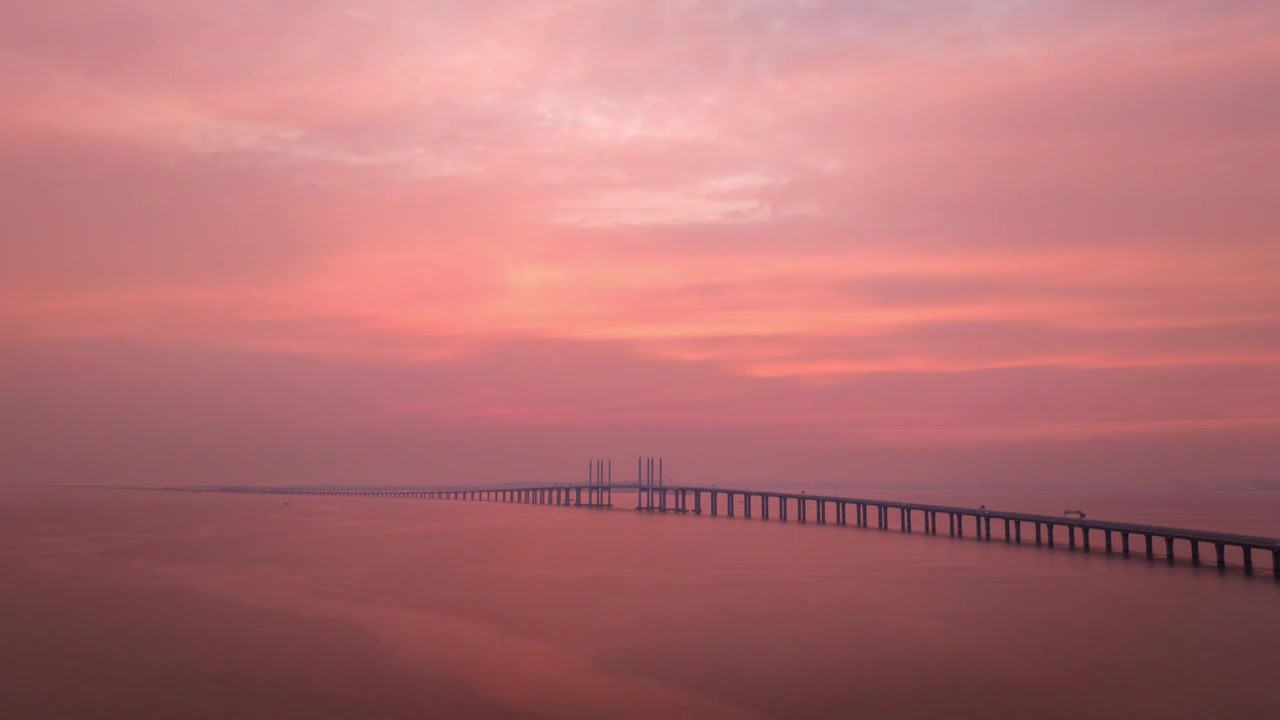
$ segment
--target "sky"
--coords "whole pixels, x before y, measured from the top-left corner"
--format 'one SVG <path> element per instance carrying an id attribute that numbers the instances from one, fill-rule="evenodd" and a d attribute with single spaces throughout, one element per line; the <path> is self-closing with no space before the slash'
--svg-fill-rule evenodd
<path id="1" fill-rule="evenodd" d="M 74 0 L 0 3 L 0 482 L 75 483 L 449 484 L 580 480 L 589 458 L 614 458 L 619 481 L 640 455 L 662 455 L 674 481 L 788 486 L 819 484 L 1228 487 L 1280 478 L 1280 5 L 1246 0 L 705 1 L 557 0 Z"/>

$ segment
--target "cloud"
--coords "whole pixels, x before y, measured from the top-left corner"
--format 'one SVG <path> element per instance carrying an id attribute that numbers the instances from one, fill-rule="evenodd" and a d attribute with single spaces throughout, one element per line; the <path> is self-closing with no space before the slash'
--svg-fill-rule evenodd
<path id="1" fill-rule="evenodd" d="M 478 453 L 489 436 L 525 450 L 536 440 L 557 448 L 626 433 L 678 443 L 700 435 L 718 458 L 751 443 L 837 462 L 846 443 L 934 445 L 1125 441 L 1154 465 L 1159 457 L 1136 436 L 1194 436 L 1262 464 L 1257 437 L 1280 412 L 1274 392 L 1280 300 L 1279 165 L 1280 12 L 1268 2 L 936 2 L 512 2 L 280 0 L 210 4 L 85 0 L 74 9 L 8 2 L 0 41 L 0 339 L 50 362 L 23 370 L 43 388 L 0 416 L 57 435 L 61 424 L 93 437 L 135 430 L 171 451 L 165 469 L 200 446 L 200 429 L 171 422 L 186 407 L 216 430 L 207 440 L 243 450 L 228 468 L 307 463 L 236 427 L 255 412 L 278 422 L 260 431 L 281 444 L 393 447 L 403 470 L 428 459 L 410 447 L 426 428 Z M 146 442 L 132 458 L 101 445 L 103 456 L 145 473 Z M 42 457 L 61 447 L 34 432 L 27 439 Z M 78 397 L 129 411 L 118 423 Z M 288 394 L 296 371 L 307 392 Z"/>

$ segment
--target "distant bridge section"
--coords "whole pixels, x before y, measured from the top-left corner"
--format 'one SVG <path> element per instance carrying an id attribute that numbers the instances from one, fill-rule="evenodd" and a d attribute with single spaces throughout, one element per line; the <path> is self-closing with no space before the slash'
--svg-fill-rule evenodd
<path id="1" fill-rule="evenodd" d="M 1094 537 L 1101 537 L 1105 554 L 1140 555 L 1154 561 L 1159 546 L 1163 558 L 1171 565 L 1175 560 L 1175 543 L 1185 546 L 1192 564 L 1201 565 L 1201 544 L 1213 547 L 1217 568 L 1226 569 L 1226 548 L 1238 548 L 1245 574 L 1254 574 L 1254 553 L 1270 554 L 1274 577 L 1280 582 L 1280 539 L 1274 538 L 1119 522 L 906 502 L 801 493 L 658 484 L 649 476 L 642 483 L 608 484 L 603 465 L 597 474 L 589 474 L 588 484 L 449 490 L 386 488 L 280 487 L 226 486 L 157 488 L 162 490 L 204 493 L 247 493 L 251 494 L 465 500 L 604 509 L 613 508 L 614 490 L 636 491 L 636 511 L 719 515 L 790 521 L 888 530 L 895 522 L 901 532 L 914 532 L 917 518 L 924 534 L 939 535 L 940 520 L 944 520 L 950 537 L 963 538 L 969 529 L 978 540 L 991 541 L 993 520 L 997 525 L 996 538 L 1012 544 L 1024 545 L 1024 525 L 1033 534 L 1035 546 L 1057 548 L 1065 538 L 1067 549 L 1092 552 Z M 1136 537 L 1142 542 L 1135 551 L 1130 541 Z"/>

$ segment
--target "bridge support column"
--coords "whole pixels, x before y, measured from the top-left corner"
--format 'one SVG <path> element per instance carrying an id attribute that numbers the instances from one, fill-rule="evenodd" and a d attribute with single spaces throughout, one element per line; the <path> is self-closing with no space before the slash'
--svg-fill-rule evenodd
<path id="1" fill-rule="evenodd" d="M 985 539 L 989 541 L 991 538 L 991 520 L 990 516 L 983 516 L 985 531 Z"/>
<path id="2" fill-rule="evenodd" d="M 846 507 L 845 503 L 837 501 L 836 504 L 836 523 L 842 526 L 846 524 Z"/>
<path id="3" fill-rule="evenodd" d="M 735 517 L 735 502 L 734 493 L 730 491 L 731 492 L 726 492 L 726 501 L 727 511 L 726 513 L 728 517 Z"/>
<path id="4" fill-rule="evenodd" d="M 1054 535 L 1054 530 L 1055 526 L 1051 523 L 1046 523 L 1046 527 L 1047 543 L 1048 547 L 1052 548 L 1055 546 Z"/>
<path id="5" fill-rule="evenodd" d="M 1244 565 L 1244 573 L 1248 575 L 1253 575 L 1252 548 L 1247 546 L 1241 546 L 1243 566 Z"/>
<path id="6" fill-rule="evenodd" d="M 1146 554 L 1148 559 L 1154 559 L 1153 538 L 1150 534 L 1145 534 L 1145 542 Z"/>
<path id="7" fill-rule="evenodd" d="M 1125 557 L 1129 557 L 1130 551 L 1129 532 L 1121 532 L 1122 549 L 1122 553 Z"/>
<path id="8" fill-rule="evenodd" d="M 1195 540 L 1191 540 L 1192 561 L 1193 565 L 1199 565 L 1200 561 L 1199 542 Z"/>
<path id="9" fill-rule="evenodd" d="M 899 509 L 904 518 L 904 523 L 903 530 L 906 532 L 912 532 L 912 514 L 909 508 L 904 507 Z"/>
<path id="10" fill-rule="evenodd" d="M 1090 553 L 1090 528 L 1081 526 L 1083 552 Z"/>
<path id="11" fill-rule="evenodd" d="M 761 520 L 768 520 L 770 517 L 770 509 L 769 504 L 771 496 L 767 494 L 760 494 L 761 508 Z"/>
<path id="12" fill-rule="evenodd" d="M 575 492 L 574 506 L 582 506 L 582 487 L 578 487 L 574 488 Z"/>
<path id="13" fill-rule="evenodd" d="M 1174 537 L 1165 537 L 1166 558 L 1171 564 L 1174 560 Z"/>
<path id="14" fill-rule="evenodd" d="M 1022 520 L 1014 520 L 1015 536 L 1015 543 L 1020 545 L 1022 541 L 1021 524 Z"/>
<path id="15" fill-rule="evenodd" d="M 1003 518 L 1004 530 L 1005 539 L 1007 543 L 1011 542 L 1011 533 L 1010 520 L 1007 518 Z"/>
<path id="16" fill-rule="evenodd" d="M 779 520 L 785 522 L 788 520 L 787 497 L 782 495 L 778 497 L 779 512 L 778 513 Z"/>
<path id="17" fill-rule="evenodd" d="M 1068 525 L 1069 546 L 1073 550 L 1076 546 L 1076 540 L 1075 525 Z"/>
<path id="18" fill-rule="evenodd" d="M 702 507 L 701 494 L 702 494 L 700 490 L 694 490 L 694 513 L 699 515 L 702 514 Z"/>
<path id="19" fill-rule="evenodd" d="M 718 515 L 718 497 L 719 493 L 715 490 L 710 490 L 711 514 L 713 517 Z"/>
<path id="20" fill-rule="evenodd" d="M 1271 551 L 1273 552 L 1273 574 L 1276 580 L 1280 580 L 1280 549 Z"/>
<path id="21" fill-rule="evenodd" d="M 949 535 L 953 537 L 955 536 L 955 513 L 948 513 L 949 527 Z"/>
<path id="22" fill-rule="evenodd" d="M 1225 545 L 1222 543 L 1215 543 L 1216 561 L 1218 569 L 1224 569 L 1226 564 L 1225 561 Z M 1246 549 L 1246 555 L 1249 553 Z"/>
<path id="23" fill-rule="evenodd" d="M 743 512 L 744 519 L 750 519 L 752 516 L 752 494 L 748 493 L 743 493 L 744 507 L 744 514 Z"/>

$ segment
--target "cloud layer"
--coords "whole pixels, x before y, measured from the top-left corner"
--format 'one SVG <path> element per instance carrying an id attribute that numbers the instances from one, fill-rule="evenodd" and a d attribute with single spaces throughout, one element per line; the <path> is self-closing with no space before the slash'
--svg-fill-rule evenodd
<path id="1" fill-rule="evenodd" d="M 1280 11 L 1268 2 L 735 2 L 575 0 L 528 2 L 318 1 L 194 3 L 88 0 L 71 4 L 4 3 L 0 39 L 0 333 L 8 350 L 0 420 L 24 430 L 9 441 L 13 475 L 72 480 L 96 466 L 108 475 L 147 478 L 192 472 L 190 458 L 204 458 L 207 475 L 293 480 L 317 472 L 418 478 L 442 467 L 479 478 L 555 469 L 587 454 L 673 451 L 702 473 L 755 473 L 763 480 L 781 466 L 848 478 L 852 459 L 875 457 L 879 474 L 910 479 L 991 478 L 1023 471 L 1032 458 L 1080 457 L 1056 475 L 1219 482 L 1280 474 L 1280 460 L 1265 438 L 1280 427 Z M 903 457 L 922 448 L 956 461 L 929 466 Z M 1170 468 L 1169 447 L 1188 455 Z"/>

